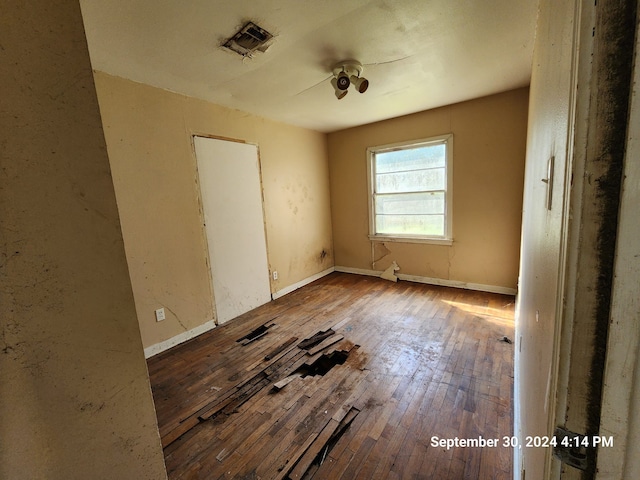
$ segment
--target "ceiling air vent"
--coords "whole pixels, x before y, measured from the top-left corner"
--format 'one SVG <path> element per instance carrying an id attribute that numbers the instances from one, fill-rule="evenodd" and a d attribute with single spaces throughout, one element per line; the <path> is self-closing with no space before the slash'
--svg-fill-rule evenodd
<path id="1" fill-rule="evenodd" d="M 267 43 L 274 36 L 262 28 L 251 22 L 248 22 L 245 26 L 232 37 L 225 42 L 222 46 L 244 57 L 246 56 L 250 56 L 256 51 L 264 52 L 268 47 Z"/>

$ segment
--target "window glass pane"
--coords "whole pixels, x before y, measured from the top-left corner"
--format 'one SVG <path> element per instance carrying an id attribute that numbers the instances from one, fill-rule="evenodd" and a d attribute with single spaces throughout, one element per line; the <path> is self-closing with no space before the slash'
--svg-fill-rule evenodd
<path id="1" fill-rule="evenodd" d="M 444 215 L 380 215 L 376 214 L 376 233 L 379 234 L 421 235 L 426 236 L 444 236 Z"/>
<path id="2" fill-rule="evenodd" d="M 423 214 L 444 214 L 445 210 L 445 192 L 430 192 L 428 193 L 420 193 L 379 195 L 375 197 L 375 211 L 381 215 L 406 214 L 418 215 Z"/>
<path id="3" fill-rule="evenodd" d="M 376 173 L 385 173 L 445 167 L 445 158 L 446 148 L 445 144 L 437 144 L 427 146 L 405 149 L 388 152 L 378 153 L 375 155 L 376 163 Z"/>
<path id="4" fill-rule="evenodd" d="M 395 235 L 407 237 L 424 237 L 445 238 L 450 230 L 449 220 L 450 194 L 447 190 L 449 178 L 448 167 L 451 136 L 445 136 L 429 140 L 419 141 L 413 144 L 399 145 L 392 147 L 372 147 L 370 159 L 371 197 L 374 235 Z"/>
<path id="5" fill-rule="evenodd" d="M 428 190 L 445 190 L 445 168 L 432 169 L 416 171 L 394 173 L 376 174 L 376 193 L 418 192 Z"/>

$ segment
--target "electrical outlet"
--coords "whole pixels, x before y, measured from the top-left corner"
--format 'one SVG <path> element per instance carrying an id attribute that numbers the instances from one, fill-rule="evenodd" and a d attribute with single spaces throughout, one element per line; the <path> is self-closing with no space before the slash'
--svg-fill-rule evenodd
<path id="1" fill-rule="evenodd" d="M 273 271 L 272 276 L 273 276 L 273 280 L 278 280 L 278 273 L 277 271 Z"/>
<path id="2" fill-rule="evenodd" d="M 165 320 L 165 312 L 164 308 L 160 308 L 155 310 L 156 321 L 159 322 Z"/>

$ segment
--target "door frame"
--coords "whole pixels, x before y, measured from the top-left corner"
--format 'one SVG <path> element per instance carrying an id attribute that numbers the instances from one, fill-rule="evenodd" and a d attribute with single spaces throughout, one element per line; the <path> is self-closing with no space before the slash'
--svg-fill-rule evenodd
<path id="1" fill-rule="evenodd" d="M 607 399 L 621 400 L 613 389 L 620 378 L 607 385 L 606 369 L 612 360 L 620 360 L 619 348 L 611 343 L 610 334 L 617 331 L 611 321 L 614 306 L 616 259 L 620 243 L 618 215 L 628 127 L 634 45 L 636 45 L 637 9 L 633 0 L 602 0 L 597 2 L 577 2 L 574 54 L 577 63 L 574 67 L 575 84 L 574 117 L 569 119 L 573 142 L 569 142 L 571 168 L 565 182 L 568 199 L 564 213 L 567 229 L 566 242 L 562 244 L 563 260 L 560 265 L 556 314 L 559 320 L 554 343 L 554 359 L 557 366 L 554 384 L 550 391 L 550 434 L 559 426 L 590 438 L 608 435 L 606 424 L 611 424 L 611 416 L 607 417 Z M 598 478 L 621 478 L 624 453 L 613 449 L 592 448 L 587 450 L 589 458 L 586 471 L 565 467 L 547 452 L 547 478 L 577 479 Z M 618 335 L 632 334 L 629 347 L 637 346 L 637 331 L 617 329 Z M 626 416 L 618 427 L 625 437 L 628 428 Z"/>
<path id="2" fill-rule="evenodd" d="M 201 224 L 201 236 L 204 247 L 205 261 L 208 272 L 207 276 L 208 280 L 211 302 L 211 309 L 215 326 L 219 326 L 214 287 L 211 258 L 209 249 L 204 210 L 201 191 L 200 178 L 195 142 L 196 137 L 208 139 L 225 141 L 255 146 L 257 156 L 263 226 L 265 243 L 267 263 L 267 275 L 269 283 L 270 297 L 273 301 L 273 289 L 271 279 L 271 267 L 269 243 L 266 214 L 264 189 L 262 169 L 262 163 L 259 144 L 240 139 L 198 132 L 191 132 L 190 139 L 194 170 L 194 181 L 196 186 L 198 207 L 198 212 Z"/>

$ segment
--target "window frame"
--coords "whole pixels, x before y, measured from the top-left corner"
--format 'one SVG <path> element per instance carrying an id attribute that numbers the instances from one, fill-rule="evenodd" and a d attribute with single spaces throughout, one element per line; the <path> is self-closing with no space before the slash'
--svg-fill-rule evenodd
<path id="1" fill-rule="evenodd" d="M 453 134 L 447 134 L 427 138 L 377 146 L 367 147 L 368 189 L 369 229 L 368 239 L 375 241 L 384 241 L 449 245 L 453 244 L 453 217 L 452 213 L 453 187 Z M 398 234 L 376 233 L 375 186 L 376 167 L 375 156 L 377 154 L 439 144 L 445 144 L 445 206 L 444 217 L 445 228 L 444 235 L 438 236 L 407 234 Z"/>

